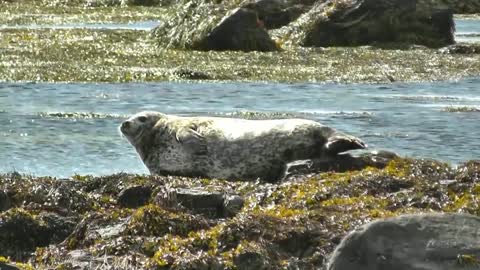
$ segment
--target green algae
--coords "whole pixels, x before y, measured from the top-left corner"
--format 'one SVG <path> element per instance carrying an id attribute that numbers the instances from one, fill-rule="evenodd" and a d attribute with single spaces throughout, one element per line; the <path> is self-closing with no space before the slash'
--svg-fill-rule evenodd
<path id="1" fill-rule="evenodd" d="M 82 250 L 99 257 L 109 256 L 118 263 L 126 256 L 132 256 L 146 268 L 177 269 L 197 269 L 201 267 L 217 269 L 236 269 L 247 257 L 259 265 L 267 264 L 277 269 L 294 266 L 298 263 L 314 268 L 322 267 L 324 257 L 336 247 L 336 239 L 343 237 L 348 231 L 375 219 L 410 213 L 441 212 L 462 212 L 480 215 L 479 196 L 480 163 L 471 160 L 454 168 L 445 163 L 432 160 L 397 158 L 389 163 L 384 169 L 370 168 L 342 173 L 328 172 L 294 178 L 282 183 L 244 182 L 232 182 L 215 179 L 131 175 L 122 174 L 100 177 L 75 176 L 75 180 L 60 180 L 19 175 L 5 175 L 0 177 L 0 185 L 12 199 L 12 208 L 0 215 L 7 218 L 16 217 L 33 222 L 40 229 L 49 225 L 37 217 L 40 212 L 53 211 L 69 215 L 79 220 L 77 227 L 60 245 L 37 249 L 36 258 L 27 261 L 37 268 L 44 268 L 65 263 L 68 251 Z M 168 207 L 158 204 L 157 199 L 150 199 L 150 204 L 134 209 L 122 208 L 117 202 L 120 191 L 139 184 L 155 187 L 151 198 L 161 197 L 166 190 L 178 188 L 200 188 L 240 195 L 245 198 L 245 205 L 236 216 L 228 218 L 215 218 L 193 213 L 182 206 Z M 77 193 L 75 201 L 83 204 L 82 208 L 68 202 L 54 207 L 41 203 L 58 201 L 56 192 L 38 192 L 60 186 L 62 182 Z M 462 254 L 461 262 L 468 263 L 468 254 Z M 37 207 L 32 207 L 32 201 L 37 203 Z"/>
<path id="2" fill-rule="evenodd" d="M 86 82 L 138 82 L 161 81 L 188 81 L 188 79 L 178 75 L 177 70 L 181 68 L 206 74 L 211 81 L 235 81 L 314 82 L 324 81 L 339 82 L 352 82 L 431 81 L 448 79 L 452 80 L 480 74 L 480 55 L 457 55 L 439 54 L 436 50 L 419 47 L 408 49 L 383 49 L 369 46 L 353 48 L 287 48 L 281 52 L 207 52 L 175 50 L 160 48 L 149 38 L 149 34 L 141 31 L 121 30 L 87 30 L 83 29 L 57 30 L 11 30 L 0 30 L 2 53 L 0 64 L 0 81 Z"/>

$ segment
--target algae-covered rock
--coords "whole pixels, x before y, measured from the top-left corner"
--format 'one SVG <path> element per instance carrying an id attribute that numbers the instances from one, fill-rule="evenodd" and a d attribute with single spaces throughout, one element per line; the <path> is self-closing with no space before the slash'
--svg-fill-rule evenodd
<path id="1" fill-rule="evenodd" d="M 150 199 L 151 194 L 152 192 L 152 188 L 148 186 L 134 186 L 123 190 L 119 193 L 118 197 L 118 201 L 119 205 L 123 207 L 134 208 L 147 204 Z"/>
<path id="2" fill-rule="evenodd" d="M 348 270 L 352 269 L 365 270 L 373 269 L 384 270 L 407 270 L 430 269 L 444 270 L 469 269 L 480 269 L 480 236 L 477 231 L 480 226 L 480 217 L 463 214 L 422 214 L 420 215 L 406 215 L 373 222 L 357 228 L 343 239 L 334 252 L 329 262 L 328 270 Z"/>
<path id="3" fill-rule="evenodd" d="M 448 54 L 480 54 L 480 44 L 470 43 L 460 43 L 458 44 L 450 45 L 446 47 L 439 49 L 440 54 L 441 53 Z"/>
<path id="4" fill-rule="evenodd" d="M 392 1 L 386 0 L 357 0 L 353 1 L 333 0 L 319 1 L 307 12 L 294 22 L 276 32 L 277 38 L 293 44 L 309 47 L 354 46 L 371 44 L 396 43 L 419 44 L 434 47 L 438 47 L 454 43 L 454 30 L 453 11 L 447 7 L 439 5 L 426 0 L 396 0 Z"/>
<path id="5" fill-rule="evenodd" d="M 454 168 L 441 161 L 403 158 L 381 152 L 373 155 L 367 153 L 361 167 L 341 172 L 335 167 L 332 171 L 290 175 L 285 181 L 277 183 L 232 181 L 183 177 L 118 174 L 98 177 L 77 175 L 70 179 L 59 179 L 12 174 L 0 176 L 0 186 L 11 199 L 11 208 L 0 214 L 0 256 L 10 256 L 14 260 L 30 263 L 34 269 L 99 269 L 106 265 L 114 269 L 247 269 L 253 267 L 260 269 L 323 269 L 325 261 L 348 232 L 375 220 L 415 213 L 466 213 L 479 216 L 480 166 L 478 161 L 469 161 Z M 122 207 L 118 202 L 123 190 L 134 190 L 140 187 L 152 187 L 151 200 L 145 205 L 134 209 Z M 465 252 L 457 256 L 458 263 L 469 266 L 476 258 Z M 64 192 L 73 198 L 73 202 L 66 202 L 58 192 Z M 206 207 L 215 207 L 215 216 L 200 210 Z"/>
<path id="6" fill-rule="evenodd" d="M 271 51 L 278 50 L 275 42 L 271 40 L 259 17 L 254 5 L 250 4 L 245 4 L 241 1 L 237 0 L 233 0 L 223 1 L 219 4 L 208 0 L 192 0 L 185 3 L 179 3 L 175 10 L 177 11 L 170 18 L 154 29 L 153 34 L 159 41 L 164 46 L 176 48 L 202 50 L 228 50 L 251 51 Z"/>

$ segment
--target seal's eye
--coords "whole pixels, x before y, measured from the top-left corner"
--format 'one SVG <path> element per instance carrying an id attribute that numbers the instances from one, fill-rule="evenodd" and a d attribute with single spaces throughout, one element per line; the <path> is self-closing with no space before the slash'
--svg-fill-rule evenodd
<path id="1" fill-rule="evenodd" d="M 148 117 L 143 116 L 139 116 L 141 117 L 138 117 L 138 120 L 143 123 L 144 122 L 146 122 L 147 118 Z"/>

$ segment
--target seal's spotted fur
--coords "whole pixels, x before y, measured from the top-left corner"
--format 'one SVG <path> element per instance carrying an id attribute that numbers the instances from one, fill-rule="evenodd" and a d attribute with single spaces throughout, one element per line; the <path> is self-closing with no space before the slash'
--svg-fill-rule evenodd
<path id="1" fill-rule="evenodd" d="M 146 166 L 152 174 L 168 175 L 191 176 L 240 180 L 251 180 L 259 178 L 272 181 L 281 177 L 288 162 L 314 158 L 327 158 L 349 150 L 366 148 L 362 141 L 355 137 L 338 132 L 331 128 L 314 121 L 302 119 L 259 120 L 249 120 L 232 118 L 210 117 L 183 117 L 165 114 L 157 112 L 146 111 L 134 115 L 121 124 L 120 130 L 136 149 Z"/>

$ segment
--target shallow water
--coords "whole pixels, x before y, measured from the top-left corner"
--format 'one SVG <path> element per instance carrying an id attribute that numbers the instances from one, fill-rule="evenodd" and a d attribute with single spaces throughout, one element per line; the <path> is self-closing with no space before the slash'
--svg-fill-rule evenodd
<path id="1" fill-rule="evenodd" d="M 456 27 L 455 40 L 458 42 L 480 42 L 480 20 L 474 19 L 476 20 L 470 19 L 459 19 L 455 20 Z"/>
<path id="2" fill-rule="evenodd" d="M 250 111 L 269 113 L 282 112 L 289 116 L 295 116 L 313 119 L 364 139 L 372 149 L 385 149 L 412 156 L 439 159 L 453 163 L 480 158 L 480 113 L 455 113 L 442 111 L 447 107 L 458 106 L 480 107 L 480 78 L 457 82 L 410 84 L 369 85 L 355 84 L 344 85 L 332 84 L 248 84 L 244 83 L 226 84 L 151 83 L 145 84 L 40 84 L 18 83 L 12 84 L 0 83 L 0 172 L 18 171 L 22 173 L 66 177 L 76 174 L 91 174 L 98 175 L 122 172 L 139 173 L 147 172 L 133 148 L 119 134 L 117 127 L 127 115 L 143 110 L 152 110 L 185 115 L 231 115 L 237 112 Z M 96 114 L 65 117 L 60 117 L 54 112 L 92 112 Z"/>
<path id="3" fill-rule="evenodd" d="M 0 25 L 0 29 L 30 29 L 34 30 L 39 29 L 74 29 L 109 30 L 133 30 L 148 31 L 161 24 L 157 21 L 140 21 L 142 22 L 118 23 L 71 23 L 54 25 L 46 24 L 40 24 L 18 25 Z"/>

